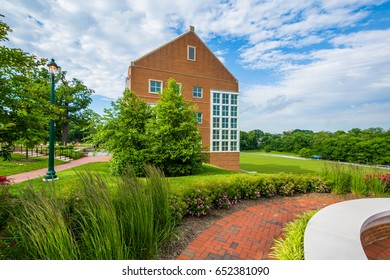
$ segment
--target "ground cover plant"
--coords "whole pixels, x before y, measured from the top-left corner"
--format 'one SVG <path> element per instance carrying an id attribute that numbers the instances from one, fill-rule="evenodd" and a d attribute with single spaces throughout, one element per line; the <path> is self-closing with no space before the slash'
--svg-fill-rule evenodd
<path id="1" fill-rule="evenodd" d="M 21 154 L 12 153 L 12 161 L 6 161 L 0 158 L 0 176 L 6 176 L 39 169 L 44 168 L 48 166 L 48 159 L 41 157 L 31 157 L 27 160 L 25 160 L 25 156 Z M 64 164 L 64 161 L 55 159 L 54 165 Z"/>
<path id="2" fill-rule="evenodd" d="M 315 211 L 309 211 L 302 214 L 296 215 L 296 219 L 288 223 L 283 229 L 283 233 L 281 237 L 275 240 L 275 242 L 271 250 L 270 256 L 277 259 L 282 260 L 304 260 L 304 233 L 307 225 L 310 220 L 318 211 L 314 210 Z"/>

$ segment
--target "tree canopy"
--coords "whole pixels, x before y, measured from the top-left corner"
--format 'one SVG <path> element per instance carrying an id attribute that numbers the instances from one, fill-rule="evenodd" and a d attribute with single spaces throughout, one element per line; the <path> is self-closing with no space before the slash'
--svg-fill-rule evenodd
<path id="1" fill-rule="evenodd" d="M 112 153 L 113 157 L 111 164 L 112 172 L 120 175 L 130 164 L 140 176 L 143 172 L 144 164 L 153 164 L 162 169 L 167 176 L 176 176 L 193 174 L 199 171 L 201 166 L 201 138 L 198 130 L 194 106 L 182 98 L 178 85 L 172 78 L 166 87 L 160 95 L 160 99 L 155 106 L 148 105 L 134 93 L 127 89 L 124 92 L 123 97 L 112 103 L 111 108 L 107 109 L 100 124 L 92 124 L 92 127 L 98 127 L 95 134 L 92 138 L 96 144 L 105 148 Z"/>

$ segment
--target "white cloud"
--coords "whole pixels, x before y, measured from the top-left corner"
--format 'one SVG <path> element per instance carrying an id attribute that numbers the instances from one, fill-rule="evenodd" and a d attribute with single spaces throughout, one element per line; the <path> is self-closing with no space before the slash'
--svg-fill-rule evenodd
<path id="1" fill-rule="evenodd" d="M 388 69 L 390 62 L 390 48 L 386 47 L 390 42 L 390 29 L 379 31 L 364 31 L 336 37 L 333 41 L 338 48 L 315 51 L 311 55 L 315 62 L 295 68 L 288 72 L 283 80 L 277 86 L 254 86 L 242 90 L 243 116 L 243 129 L 248 128 L 253 124 L 253 120 L 257 120 L 262 127 L 268 127 L 271 131 L 273 127 L 265 122 L 271 117 L 279 124 L 287 124 L 286 129 L 295 127 L 299 124 L 304 125 L 309 129 L 318 130 L 324 126 L 332 130 L 336 130 L 348 125 L 356 127 L 366 124 L 381 123 L 385 129 L 388 125 L 390 102 L 388 95 L 390 88 Z"/>

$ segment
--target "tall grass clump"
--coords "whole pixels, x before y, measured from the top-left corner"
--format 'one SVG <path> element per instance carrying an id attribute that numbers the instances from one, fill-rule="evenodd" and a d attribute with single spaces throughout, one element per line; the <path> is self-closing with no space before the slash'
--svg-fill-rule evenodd
<path id="1" fill-rule="evenodd" d="M 155 257 L 158 251 L 159 246 L 172 234 L 175 224 L 170 206 L 168 181 L 164 176 L 161 170 L 151 166 L 145 167 L 146 179 L 144 180 L 136 177 L 134 170 L 128 168 L 127 176 L 124 176 L 122 181 L 118 186 L 116 198 L 117 212 L 120 219 L 124 234 L 124 240 L 131 247 L 129 259 L 151 259 Z"/>
<path id="2" fill-rule="evenodd" d="M 79 259 L 79 251 L 73 235 L 69 227 L 68 218 L 66 211 L 66 204 L 64 200 L 58 197 L 55 192 L 54 184 L 50 184 L 39 190 L 35 190 L 32 186 L 27 187 L 20 195 L 18 205 L 14 219 L 14 230 L 19 241 L 19 244 L 24 250 L 25 257 L 29 259 L 62 260 Z"/>
<path id="3" fill-rule="evenodd" d="M 349 169 L 350 167 L 347 165 L 342 165 L 344 164 L 326 162 L 323 167 L 321 171 L 321 175 L 329 180 L 332 186 L 332 192 L 336 193 L 337 194 L 341 194 L 346 193 L 351 191 L 352 177 L 352 175 Z"/>
<path id="4" fill-rule="evenodd" d="M 119 218 L 116 212 L 116 207 L 115 202 L 110 193 L 107 183 L 102 176 L 90 173 L 80 173 L 79 176 L 82 183 L 80 191 L 81 195 L 80 202 L 75 208 L 73 229 L 79 240 L 79 244 L 82 254 L 82 259 L 105 260 L 111 260 L 126 259 L 128 249 L 124 241 Z"/>
<path id="5" fill-rule="evenodd" d="M 170 237 L 175 227 L 175 221 L 170 203 L 168 182 L 161 171 L 155 167 L 145 166 L 146 178 L 137 178 L 134 171 L 130 168 L 120 179 L 110 183 L 101 175 L 88 172 L 77 173 L 81 182 L 70 196 L 61 196 L 56 193 L 55 182 L 45 185 L 41 188 L 31 186 L 21 191 L 17 209 L 14 215 L 15 225 L 12 230 L 17 239 L 22 252 L 26 252 L 25 258 L 30 259 L 60 260 L 71 259 L 106 260 L 135 259 L 153 259 L 157 257 L 158 251 L 164 241 Z"/>
<path id="6" fill-rule="evenodd" d="M 284 235 L 280 238 L 275 240 L 275 242 L 271 250 L 270 256 L 280 260 L 304 260 L 304 236 L 305 230 L 309 221 L 314 215 L 318 211 L 315 210 L 296 215 L 297 219 L 287 224 L 283 230 Z"/>

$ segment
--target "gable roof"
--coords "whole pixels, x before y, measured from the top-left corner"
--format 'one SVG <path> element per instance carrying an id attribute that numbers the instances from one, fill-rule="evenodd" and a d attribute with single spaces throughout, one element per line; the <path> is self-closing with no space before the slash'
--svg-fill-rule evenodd
<path id="1" fill-rule="evenodd" d="M 189 30 L 163 45 L 155 49 L 148 53 L 133 61 L 132 61 L 130 66 L 136 66 L 146 60 L 174 44 L 178 43 L 178 41 L 184 40 L 186 37 L 193 36 L 199 45 L 201 45 L 208 53 L 213 58 L 211 63 L 215 63 L 218 64 L 218 67 L 224 70 L 229 77 L 230 79 L 228 80 L 233 80 L 237 81 L 237 79 L 227 68 L 219 59 L 208 47 L 200 38 L 195 32 L 194 27 L 190 26 Z"/>

